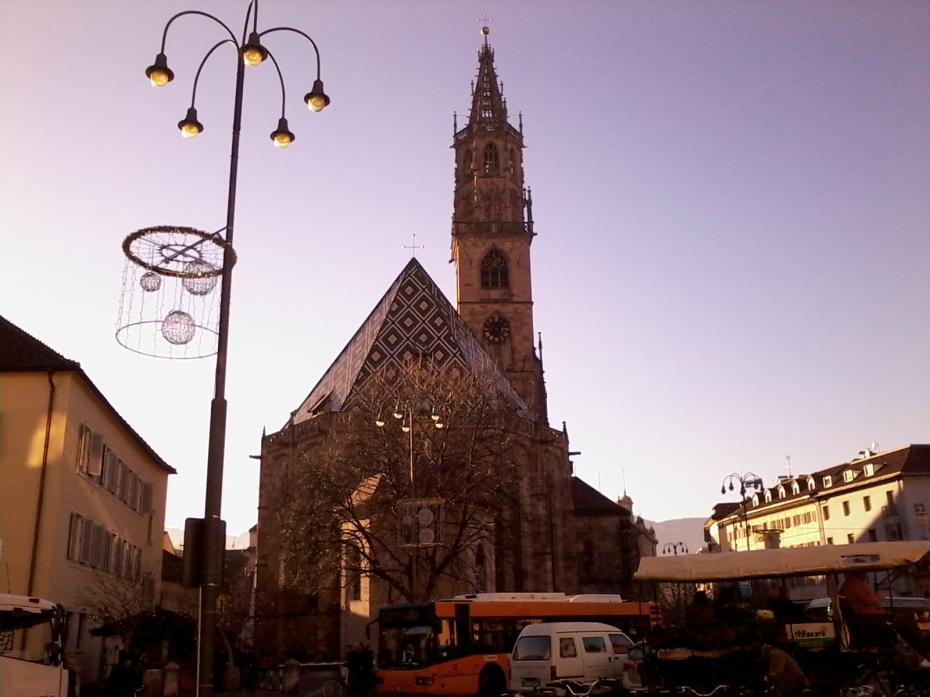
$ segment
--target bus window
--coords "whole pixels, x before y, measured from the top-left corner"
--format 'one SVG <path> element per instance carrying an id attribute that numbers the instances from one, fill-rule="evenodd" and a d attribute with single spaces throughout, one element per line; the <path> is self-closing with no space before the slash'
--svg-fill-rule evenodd
<path id="1" fill-rule="evenodd" d="M 455 623 L 453 620 L 445 619 L 441 621 L 441 628 L 438 637 L 438 651 L 440 656 L 444 658 L 449 658 L 458 654 L 458 648 L 456 640 Z"/>

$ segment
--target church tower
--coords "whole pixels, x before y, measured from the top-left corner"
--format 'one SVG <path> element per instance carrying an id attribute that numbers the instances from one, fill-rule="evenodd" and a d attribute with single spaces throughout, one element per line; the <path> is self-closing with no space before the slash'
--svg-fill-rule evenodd
<path id="1" fill-rule="evenodd" d="M 484 42 L 480 49 L 477 82 L 472 84 L 472 103 L 467 125 L 454 133 L 455 167 L 455 186 L 452 231 L 452 258 L 456 266 L 458 312 L 507 375 L 516 391 L 535 412 L 540 422 L 547 423 L 547 411 L 541 361 L 535 350 L 534 341 L 530 248 L 534 234 L 531 196 L 524 184 L 522 117 L 518 129 L 509 124 L 506 103 L 494 67 L 494 52 L 488 42 L 489 28 L 483 27 Z"/>

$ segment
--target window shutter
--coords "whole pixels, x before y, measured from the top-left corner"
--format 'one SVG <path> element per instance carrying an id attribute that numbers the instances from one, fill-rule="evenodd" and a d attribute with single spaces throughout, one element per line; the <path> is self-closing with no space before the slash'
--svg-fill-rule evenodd
<path id="1" fill-rule="evenodd" d="M 115 533 L 111 532 L 107 534 L 107 557 L 105 570 L 111 573 L 115 573 L 116 569 L 116 556 L 118 543 L 118 539 Z"/>
<path id="2" fill-rule="evenodd" d="M 81 424 L 79 429 L 78 444 L 76 455 L 76 467 L 78 471 L 82 472 L 86 471 L 90 447 L 90 443 L 91 435 L 89 430 L 85 424 Z"/>
<path id="3" fill-rule="evenodd" d="M 103 451 L 101 472 L 100 475 L 100 484 L 109 490 L 110 487 L 110 482 L 113 475 L 112 458 L 112 452 L 108 447 L 104 446 Z"/>
<path id="4" fill-rule="evenodd" d="M 83 520 L 82 516 L 76 513 L 71 514 L 68 545 L 67 558 L 74 561 L 80 561 L 81 539 L 82 522 Z"/>
<path id="5" fill-rule="evenodd" d="M 119 471 L 120 475 L 119 480 L 118 497 L 124 502 L 128 502 L 129 476 L 129 471 L 124 462 L 119 461 Z"/>
<path id="6" fill-rule="evenodd" d="M 107 449 L 105 457 L 105 468 L 103 480 L 103 484 L 107 490 L 116 495 L 119 476 L 119 468 L 118 459 L 111 450 Z"/>
<path id="7" fill-rule="evenodd" d="M 139 478 L 135 473 L 130 471 L 129 475 L 130 483 L 128 500 L 128 504 L 131 509 L 138 511 L 139 507 Z"/>
<path id="8" fill-rule="evenodd" d="M 104 442 L 101 434 L 91 433 L 91 439 L 90 450 L 86 470 L 88 475 L 95 476 L 100 476 L 102 469 L 102 460 L 104 453 Z"/>
<path id="9" fill-rule="evenodd" d="M 147 514 L 152 513 L 152 484 L 148 483 L 142 483 L 141 488 L 141 512 Z"/>
<path id="10" fill-rule="evenodd" d="M 91 557 L 93 542 L 92 523 L 87 519 L 83 519 L 81 527 L 81 541 L 79 557 L 78 561 L 84 564 L 89 564 Z"/>

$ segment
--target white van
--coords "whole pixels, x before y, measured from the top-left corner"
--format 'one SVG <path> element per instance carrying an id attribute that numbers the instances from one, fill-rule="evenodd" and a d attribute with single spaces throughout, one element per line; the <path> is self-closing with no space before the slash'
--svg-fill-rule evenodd
<path id="1" fill-rule="evenodd" d="M 527 625 L 519 635 L 510 658 L 510 690 L 514 692 L 531 692 L 554 681 L 569 680 L 589 682 L 605 678 L 614 678 L 622 681 L 624 687 L 631 688 L 631 677 L 626 669 L 629 650 L 633 643 L 621 630 L 610 625 L 592 622 L 552 622 Z"/>

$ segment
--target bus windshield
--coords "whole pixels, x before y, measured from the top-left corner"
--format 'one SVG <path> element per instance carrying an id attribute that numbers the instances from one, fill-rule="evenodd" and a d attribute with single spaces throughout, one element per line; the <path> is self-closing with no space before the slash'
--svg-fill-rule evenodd
<path id="1" fill-rule="evenodd" d="M 421 667 L 430 664 L 436 660 L 437 646 L 436 629 L 440 626 L 432 602 L 386 606 L 379 613 L 378 665 L 382 667 L 405 668 Z"/>
<path id="2" fill-rule="evenodd" d="M 436 656 L 436 644 L 435 635 L 431 626 L 423 625 L 405 627 L 384 627 L 380 633 L 379 656 L 378 665 L 384 667 L 420 667 L 432 663 Z"/>

